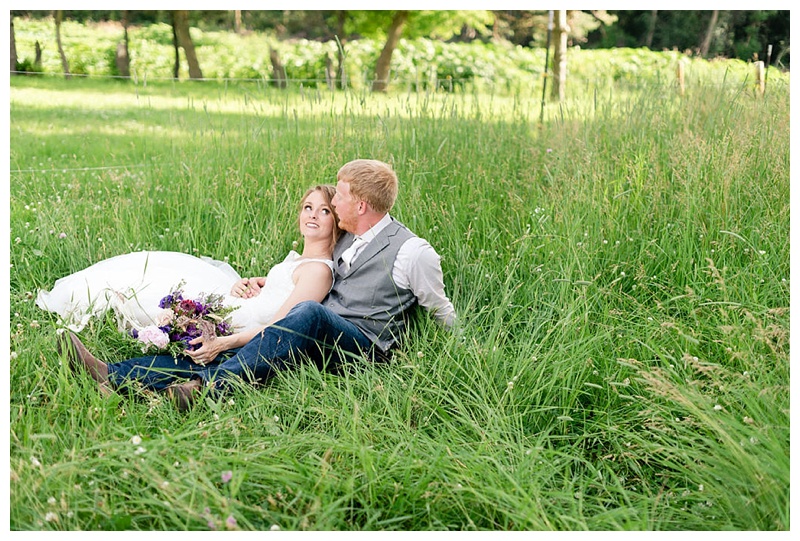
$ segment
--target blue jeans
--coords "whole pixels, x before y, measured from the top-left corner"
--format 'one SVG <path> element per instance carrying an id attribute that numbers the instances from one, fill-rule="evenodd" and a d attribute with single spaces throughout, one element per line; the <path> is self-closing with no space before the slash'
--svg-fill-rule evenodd
<path id="1" fill-rule="evenodd" d="M 200 379 L 207 383 L 214 382 L 217 389 L 224 389 L 226 380 L 239 379 L 251 383 L 264 383 L 281 371 L 294 369 L 302 363 L 310 361 L 322 370 L 338 371 L 347 362 L 366 355 L 376 360 L 385 360 L 378 348 L 373 348 L 373 343 L 352 323 L 315 301 L 304 301 L 292 308 L 285 318 L 266 328 L 243 347 L 229 352 L 205 366 L 196 365 L 189 357 L 175 358 L 169 354 L 135 358 L 108 365 L 109 379 L 117 389 L 133 382 L 141 383 L 145 388 L 160 391 L 181 378 Z"/>

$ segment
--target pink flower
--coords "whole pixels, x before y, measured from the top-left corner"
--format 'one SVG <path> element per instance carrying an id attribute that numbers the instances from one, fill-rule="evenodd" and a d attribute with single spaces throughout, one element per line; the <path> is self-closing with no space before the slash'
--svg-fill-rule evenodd
<path id="1" fill-rule="evenodd" d="M 223 483 L 227 483 L 231 480 L 233 475 L 232 471 L 229 470 L 224 472 L 221 475 L 221 479 Z"/>
<path id="2" fill-rule="evenodd" d="M 236 528 L 237 523 L 235 517 L 232 516 L 234 515 L 229 515 L 227 519 L 226 520 L 226 527 L 231 530 Z"/>
<path id="3" fill-rule="evenodd" d="M 67 234 L 63 232 L 62 231 L 59 235 L 59 238 L 62 239 L 63 239 L 67 237 Z"/>
<path id="4" fill-rule="evenodd" d="M 149 346 L 152 345 L 159 349 L 165 348 L 169 343 L 169 338 L 167 334 L 162 331 L 156 326 L 150 325 L 138 332 L 138 339 L 143 345 L 145 349 Z"/>

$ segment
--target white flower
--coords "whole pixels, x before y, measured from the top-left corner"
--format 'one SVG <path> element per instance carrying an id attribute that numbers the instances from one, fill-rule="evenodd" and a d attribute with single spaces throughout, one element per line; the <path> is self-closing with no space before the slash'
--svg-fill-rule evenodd
<path id="1" fill-rule="evenodd" d="M 34 456 L 31 456 L 30 460 L 32 465 L 36 467 L 42 466 L 38 459 Z"/>
<path id="2" fill-rule="evenodd" d="M 274 524 L 270 526 L 270 531 L 280 531 L 281 529 L 279 525 L 275 524 Z"/>
<path id="3" fill-rule="evenodd" d="M 719 411 L 723 409 L 723 407 L 721 405 L 717 404 L 715 404 L 713 409 L 716 411 Z"/>
<path id="4" fill-rule="evenodd" d="M 157 320 L 157 326 L 165 326 L 171 322 L 175 315 L 173 310 L 168 308 L 162 310 L 159 314 Z"/>
<path id="5" fill-rule="evenodd" d="M 45 516 L 45 521 L 49 522 L 53 522 L 58 521 L 58 517 L 57 513 L 53 512 L 48 512 Z"/>
<path id="6" fill-rule="evenodd" d="M 136 446 L 140 445 L 142 441 L 142 439 L 139 435 L 135 435 L 130 439 L 130 443 Z"/>

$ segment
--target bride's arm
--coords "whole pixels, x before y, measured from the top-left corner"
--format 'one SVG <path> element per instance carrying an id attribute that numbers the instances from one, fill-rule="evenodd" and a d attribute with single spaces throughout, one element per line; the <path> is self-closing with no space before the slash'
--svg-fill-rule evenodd
<path id="1" fill-rule="evenodd" d="M 284 318 L 295 305 L 304 301 L 312 301 L 321 302 L 329 292 L 333 278 L 330 268 L 323 263 L 309 262 L 298 267 L 295 271 L 293 276 L 295 286 L 291 294 L 275 314 L 268 325 L 270 325 Z M 202 337 L 192 340 L 191 344 L 202 344 L 198 350 L 185 352 L 197 363 L 203 365 L 213 360 L 221 353 L 228 350 L 243 346 L 264 330 L 267 326 L 251 329 L 230 335 L 216 338 L 210 341 L 204 341 Z"/>

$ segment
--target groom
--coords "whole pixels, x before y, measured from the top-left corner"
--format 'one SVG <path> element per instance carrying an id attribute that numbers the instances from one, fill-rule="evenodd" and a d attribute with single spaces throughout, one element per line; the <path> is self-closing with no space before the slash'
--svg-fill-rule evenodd
<path id="1" fill-rule="evenodd" d="M 158 363 L 159 356 L 149 366 L 141 366 L 141 360 L 129 360 L 107 365 L 90 354 L 75 335 L 71 335 L 73 357 L 81 362 L 105 392 L 131 381 L 138 381 L 151 388 L 168 392 L 175 400 L 180 409 L 190 409 L 202 385 L 224 390 L 227 381 L 239 379 L 253 383 L 266 381 L 281 371 L 294 368 L 309 358 L 321 369 L 327 360 L 329 368 L 337 369 L 351 358 L 365 356 L 373 360 L 386 360 L 405 331 L 408 314 L 419 303 L 447 328 L 453 326 L 456 316 L 453 306 L 445 294 L 439 256 L 431 246 L 389 215 L 397 197 L 398 183 L 396 174 L 388 164 L 379 161 L 359 159 L 346 164 L 338 171 L 336 191 L 332 203 L 339 217 L 339 226 L 345 231 L 334 249 L 334 282 L 330 293 L 322 303 L 308 301 L 297 304 L 285 318 L 266 328 L 231 357 L 200 366 L 187 359 L 168 359 L 167 363 Z M 189 381 L 179 384 L 172 383 L 177 379 L 189 377 Z"/>

